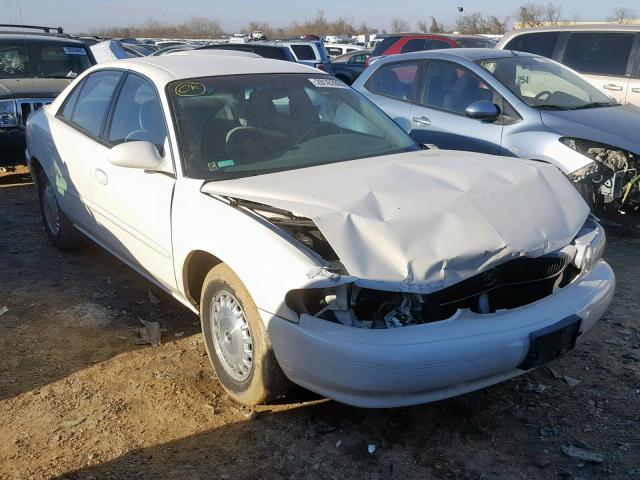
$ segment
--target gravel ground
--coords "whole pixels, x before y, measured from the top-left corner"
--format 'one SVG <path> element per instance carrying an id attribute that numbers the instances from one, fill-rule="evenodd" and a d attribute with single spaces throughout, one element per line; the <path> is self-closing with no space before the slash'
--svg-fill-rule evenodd
<path id="1" fill-rule="evenodd" d="M 640 238 L 611 237 L 605 255 L 617 273 L 618 289 L 610 310 L 581 346 L 564 358 L 523 377 L 478 392 L 427 405 L 389 410 L 366 410 L 343 406 L 297 388 L 279 404 L 244 410 L 228 399 L 212 373 L 205 353 L 196 316 L 89 241 L 72 253 L 61 254 L 49 244 L 42 228 L 34 189 L 23 166 L 0 175 L 0 306 L 9 310 L 0 316 L 0 479 L 64 478 L 69 479 L 398 479 L 402 478 L 473 479 L 640 478 L 640 321 L 638 317 L 640 282 L 639 256 Z M 142 320 L 159 322 L 163 330 L 161 347 L 137 344 Z M 585 450 L 589 461 L 574 457 Z"/>

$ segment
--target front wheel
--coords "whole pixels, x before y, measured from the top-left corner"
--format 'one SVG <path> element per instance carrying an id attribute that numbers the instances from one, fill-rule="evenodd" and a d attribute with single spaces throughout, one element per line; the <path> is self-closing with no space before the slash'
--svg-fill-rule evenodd
<path id="1" fill-rule="evenodd" d="M 228 266 L 221 264 L 213 268 L 205 279 L 201 295 L 200 310 L 202 330 L 208 355 L 218 379 L 229 395 L 243 405 L 254 405 L 274 400 L 287 391 L 290 385 L 276 360 L 267 331 L 263 324 L 253 300 L 242 282 Z"/>
<path id="2" fill-rule="evenodd" d="M 60 250 L 68 250 L 74 248 L 77 244 L 77 238 L 75 230 L 71 221 L 60 208 L 53 187 L 44 174 L 41 174 L 38 179 L 39 195 L 39 202 L 43 224 L 47 235 L 53 245 Z"/>

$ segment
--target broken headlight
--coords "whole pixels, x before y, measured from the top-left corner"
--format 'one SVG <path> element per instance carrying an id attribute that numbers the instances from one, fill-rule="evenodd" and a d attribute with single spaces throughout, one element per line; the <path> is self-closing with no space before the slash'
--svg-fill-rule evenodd
<path id="1" fill-rule="evenodd" d="M 604 252 L 606 244 L 606 236 L 603 228 L 591 214 L 579 232 L 574 242 L 576 249 L 576 253 L 573 263 L 581 272 L 589 271 L 593 266 L 602 256 Z"/>
<path id="2" fill-rule="evenodd" d="M 17 109 L 15 100 L 11 99 L 12 100 L 0 100 L 0 128 L 18 127 Z"/>

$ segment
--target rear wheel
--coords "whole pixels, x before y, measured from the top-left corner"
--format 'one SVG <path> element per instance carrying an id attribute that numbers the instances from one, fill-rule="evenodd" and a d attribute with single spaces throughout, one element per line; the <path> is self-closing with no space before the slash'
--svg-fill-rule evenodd
<path id="1" fill-rule="evenodd" d="M 50 240 L 55 247 L 61 250 L 69 250 L 77 245 L 77 238 L 75 230 L 72 223 L 60 208 L 53 187 L 44 174 L 40 174 L 38 178 L 39 196 L 39 201 L 42 219 L 45 230 Z"/>
<path id="2" fill-rule="evenodd" d="M 228 266 L 221 264 L 213 268 L 205 279 L 201 295 L 200 312 L 202 330 L 209 358 L 220 382 L 230 396 L 240 403 L 247 405 L 254 405 L 274 400 L 287 391 L 290 385 L 279 366 L 272 349 L 269 337 L 253 301 L 245 286 Z"/>

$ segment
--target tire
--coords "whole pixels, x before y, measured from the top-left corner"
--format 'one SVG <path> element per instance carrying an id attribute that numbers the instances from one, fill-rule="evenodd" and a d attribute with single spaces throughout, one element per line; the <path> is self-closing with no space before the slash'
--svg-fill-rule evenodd
<path id="1" fill-rule="evenodd" d="M 56 248 L 64 251 L 72 249 L 77 246 L 78 242 L 77 233 L 71 221 L 60 208 L 53 187 L 44 173 L 40 173 L 37 183 L 38 187 L 40 211 L 44 228 L 49 239 Z"/>
<path id="2" fill-rule="evenodd" d="M 230 396 L 239 403 L 249 406 L 269 402 L 286 393 L 290 386 L 275 357 L 268 334 L 256 307 L 248 291 L 241 281 L 227 265 L 219 264 L 212 269 L 205 278 L 201 294 L 200 311 L 202 331 L 208 355 L 219 381 Z M 241 353 L 239 347 L 244 347 Z"/>

